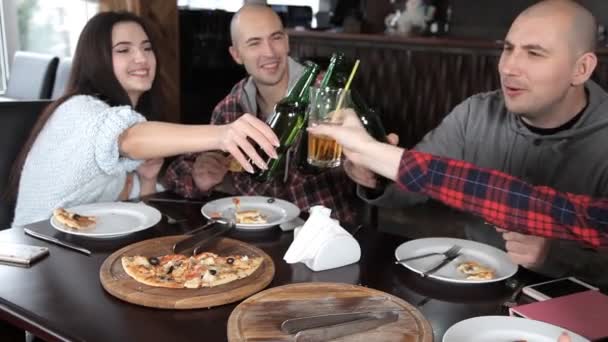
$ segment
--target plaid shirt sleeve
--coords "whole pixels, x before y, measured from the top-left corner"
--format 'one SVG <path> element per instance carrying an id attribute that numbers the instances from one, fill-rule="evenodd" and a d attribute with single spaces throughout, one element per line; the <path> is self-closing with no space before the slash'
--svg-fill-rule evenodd
<path id="1" fill-rule="evenodd" d="M 534 186 L 499 171 L 479 168 L 467 162 L 439 157 L 416 151 L 405 151 L 401 159 L 398 174 L 398 185 L 405 191 L 422 193 L 455 208 L 470 212 L 501 228 L 551 238 L 578 240 L 597 248 L 608 246 L 608 200 L 592 198 L 588 196 L 560 192 L 545 186 Z"/>
<path id="2" fill-rule="evenodd" d="M 180 156 L 169 165 L 162 180 L 163 186 L 186 198 L 195 198 L 203 196 L 205 193 L 199 190 L 193 180 L 192 173 L 194 163 L 198 154 L 186 154 Z"/>

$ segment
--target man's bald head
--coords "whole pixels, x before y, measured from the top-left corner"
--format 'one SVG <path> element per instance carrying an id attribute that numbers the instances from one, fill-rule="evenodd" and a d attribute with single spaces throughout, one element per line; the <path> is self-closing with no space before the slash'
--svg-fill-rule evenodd
<path id="1" fill-rule="evenodd" d="M 235 62 L 244 66 L 247 72 L 258 86 L 277 87 L 284 91 L 283 87 L 287 87 L 288 81 L 288 64 L 289 40 L 279 16 L 268 6 L 256 4 L 248 4 L 240 8 L 232 19 L 230 28 L 232 42 L 229 51 Z"/>
<path id="2" fill-rule="evenodd" d="M 233 46 L 237 44 L 239 38 L 244 27 L 242 26 L 247 26 L 249 22 L 263 20 L 272 20 L 277 22 L 282 30 L 282 23 L 280 18 L 271 8 L 266 5 L 258 4 L 246 4 L 239 9 L 234 15 L 230 24 L 230 31 L 232 43 Z"/>
<path id="3" fill-rule="evenodd" d="M 566 36 L 575 53 L 595 52 L 597 37 L 597 20 L 589 10 L 576 2 L 571 0 L 545 0 L 531 6 L 521 13 L 518 18 L 527 16 L 536 17 L 542 17 L 551 16 L 556 18 L 556 25 L 561 25 L 561 28 L 566 32 Z"/>

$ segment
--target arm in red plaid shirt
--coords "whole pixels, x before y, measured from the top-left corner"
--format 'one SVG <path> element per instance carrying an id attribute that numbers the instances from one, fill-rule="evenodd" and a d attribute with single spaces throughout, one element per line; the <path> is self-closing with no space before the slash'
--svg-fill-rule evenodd
<path id="1" fill-rule="evenodd" d="M 543 186 L 533 186 L 507 174 L 494 170 L 479 168 L 467 162 L 434 156 L 429 154 L 415 151 L 405 151 L 401 158 L 397 179 L 399 187 L 407 191 L 421 193 L 455 208 L 470 212 L 501 228 L 551 238 L 565 239 L 582 241 L 596 248 L 608 246 L 608 200 L 592 198 L 588 196 L 568 193 L 561 193 L 551 188 Z"/>

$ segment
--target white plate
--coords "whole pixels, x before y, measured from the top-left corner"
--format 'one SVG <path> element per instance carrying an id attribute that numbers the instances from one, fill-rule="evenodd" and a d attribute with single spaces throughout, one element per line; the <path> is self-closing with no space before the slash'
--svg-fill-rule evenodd
<path id="1" fill-rule="evenodd" d="M 444 335 L 443 342 L 511 342 L 519 340 L 525 340 L 531 342 L 557 342 L 559 336 L 565 331 L 569 334 L 572 342 L 589 342 L 589 340 L 579 335 L 557 326 L 538 321 L 516 317 L 502 316 L 482 316 L 465 320 L 457 323 L 448 329 Z"/>
<path id="2" fill-rule="evenodd" d="M 300 209 L 295 205 L 289 202 L 279 199 L 260 196 L 237 196 L 224 198 L 209 202 L 202 207 L 201 212 L 207 218 L 212 218 L 212 213 L 219 213 L 225 217 L 233 217 L 236 210 L 233 201 L 235 197 L 240 199 L 240 210 L 258 210 L 267 217 L 267 223 L 261 224 L 237 224 L 236 228 L 247 230 L 260 230 L 269 228 L 290 221 L 295 218 L 300 214 Z"/>
<path id="3" fill-rule="evenodd" d="M 90 229 L 78 230 L 65 226 L 52 217 L 50 221 L 51 225 L 58 230 L 70 234 L 84 236 L 92 238 L 113 238 L 137 232 L 151 227 L 157 224 L 161 219 L 162 215 L 158 210 L 142 203 L 110 202 L 106 203 L 95 203 L 66 208 L 66 210 L 87 216 L 91 215 L 96 217 L 96 225 Z"/>
<path id="4" fill-rule="evenodd" d="M 454 245 L 458 245 L 462 247 L 460 253 L 461 255 L 445 266 L 441 269 L 428 276 L 447 282 L 471 284 L 487 283 L 499 281 L 509 278 L 517 272 L 517 265 L 513 263 L 504 251 L 488 245 L 468 240 L 449 238 L 425 238 L 406 242 L 398 247 L 395 252 L 395 256 L 397 260 L 433 252 L 444 252 Z M 474 261 L 491 268 L 495 270 L 495 278 L 490 280 L 467 280 L 464 274 L 457 270 L 457 265 L 467 261 Z M 443 255 L 437 255 L 405 262 L 401 264 L 414 272 L 421 273 L 432 268 L 443 260 Z"/>

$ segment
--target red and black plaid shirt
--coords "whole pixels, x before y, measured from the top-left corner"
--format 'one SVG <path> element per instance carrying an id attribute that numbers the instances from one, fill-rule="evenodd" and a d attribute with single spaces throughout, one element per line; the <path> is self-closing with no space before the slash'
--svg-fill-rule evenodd
<path id="1" fill-rule="evenodd" d="M 315 205 L 322 205 L 332 210 L 332 216 L 343 222 L 355 222 L 355 208 L 359 202 L 356 196 L 355 185 L 346 175 L 341 167 L 329 169 L 319 174 L 303 174 L 292 164 L 286 183 L 279 179 L 268 182 L 258 182 L 245 172 L 235 173 L 229 172 L 226 177 L 231 177 L 233 185 L 238 193 L 244 195 L 261 195 L 279 198 L 292 202 L 304 211 Z M 178 157 L 168 168 L 164 180 L 164 185 L 185 197 L 191 198 L 205 195 L 197 187 L 192 178 L 192 171 L 194 162 L 198 154 L 189 154 Z M 234 121 L 245 113 L 239 101 L 244 94 L 244 88 L 247 78 L 233 86 L 232 90 L 215 108 L 212 114 L 211 124 L 226 124 Z"/>
<path id="2" fill-rule="evenodd" d="M 448 205 L 480 216 L 488 222 L 505 229 L 551 238 L 565 239 L 582 241 L 597 248 L 608 246 L 608 199 L 595 199 L 588 196 L 568 193 L 561 193 L 551 188 L 543 186 L 533 186 L 507 174 L 494 170 L 479 168 L 467 162 L 439 157 L 416 151 L 406 151 L 403 155 L 399 166 L 398 181 L 399 186 L 406 191 L 422 193 Z"/>

